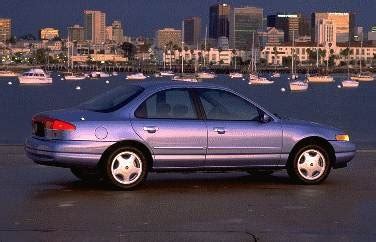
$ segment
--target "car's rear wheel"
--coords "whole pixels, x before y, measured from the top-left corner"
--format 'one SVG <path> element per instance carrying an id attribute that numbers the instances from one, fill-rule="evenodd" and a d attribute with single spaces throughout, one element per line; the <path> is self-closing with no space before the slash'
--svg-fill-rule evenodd
<path id="1" fill-rule="evenodd" d="M 108 181 L 113 185 L 118 188 L 124 189 L 124 190 L 133 188 L 139 185 L 143 182 L 146 177 L 147 173 L 147 161 L 143 153 L 137 149 L 133 147 L 122 147 L 116 149 L 108 155 L 107 159 L 105 161 L 105 174 Z"/>
<path id="2" fill-rule="evenodd" d="M 91 183 L 100 181 L 102 178 L 100 171 L 99 171 L 96 169 L 78 168 L 71 168 L 71 171 L 73 175 L 74 175 L 81 180 L 86 181 L 84 182 L 89 182 Z"/>
<path id="3" fill-rule="evenodd" d="M 296 181 L 300 183 L 313 185 L 314 184 L 318 184 L 322 182 L 326 179 L 330 172 L 331 167 L 331 163 L 328 152 L 322 147 L 318 145 L 308 145 L 301 148 L 294 154 L 292 159 L 288 162 L 288 173 L 291 178 Z"/>

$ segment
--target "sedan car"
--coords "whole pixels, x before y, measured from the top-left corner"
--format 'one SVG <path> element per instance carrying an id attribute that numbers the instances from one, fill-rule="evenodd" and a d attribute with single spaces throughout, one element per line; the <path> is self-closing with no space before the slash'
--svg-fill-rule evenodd
<path id="1" fill-rule="evenodd" d="M 243 95 L 224 87 L 200 83 L 188 83 L 166 82 L 154 83 L 149 82 L 137 84 L 120 86 L 76 107 L 40 113 L 32 117 L 33 135 L 27 139 L 25 146 L 27 156 L 39 164 L 70 168 L 74 175 L 84 180 L 93 180 L 104 179 L 116 187 L 123 189 L 131 189 L 142 183 L 146 178 L 148 172 L 171 171 L 219 171 L 240 170 L 255 174 L 270 174 L 276 170 L 287 169 L 289 176 L 295 181 L 305 184 L 317 184 L 325 180 L 332 168 L 346 167 L 348 162 L 354 157 L 356 149 L 354 144 L 349 141 L 349 135 L 341 130 L 311 122 L 279 118 Z"/>

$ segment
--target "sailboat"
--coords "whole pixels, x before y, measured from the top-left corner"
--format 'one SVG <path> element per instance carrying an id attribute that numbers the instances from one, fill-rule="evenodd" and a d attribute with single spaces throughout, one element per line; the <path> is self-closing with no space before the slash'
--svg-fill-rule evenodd
<path id="1" fill-rule="evenodd" d="M 189 75 L 184 74 L 184 55 L 186 54 L 183 54 L 184 48 L 184 20 L 182 23 L 182 39 L 181 46 L 182 51 L 181 62 L 181 74 L 179 75 L 174 75 L 172 78 L 172 80 L 179 81 L 194 82 L 198 82 L 197 78 L 195 76 Z"/>
<path id="2" fill-rule="evenodd" d="M 202 71 L 201 71 L 197 73 L 197 77 L 200 79 L 214 79 L 216 77 L 215 73 L 206 71 Z M 205 34 L 204 49 L 203 54 L 204 52 L 204 69 L 206 70 L 206 58 L 205 58 L 207 47 L 207 34 L 208 30 L 206 25 Z"/>
<path id="3" fill-rule="evenodd" d="M 275 81 L 271 81 L 264 77 L 260 77 L 257 72 L 256 56 L 255 49 L 255 38 L 254 33 L 253 31 L 252 40 L 252 44 L 251 59 L 250 64 L 251 68 L 249 76 L 249 84 L 252 85 L 264 85 L 273 84 L 274 82 Z"/>
<path id="4" fill-rule="evenodd" d="M 291 80 L 292 80 L 289 84 L 290 90 L 293 91 L 304 91 L 308 89 L 308 83 L 305 81 L 303 81 L 297 80 L 298 76 L 296 73 L 294 66 L 295 58 L 295 39 L 294 30 L 293 33 L 293 46 L 292 50 L 291 69 Z"/>
<path id="5" fill-rule="evenodd" d="M 236 56 L 235 54 L 234 62 L 234 72 L 231 72 L 229 75 L 230 78 L 232 79 L 243 78 L 243 74 L 239 72 L 236 72 L 237 66 L 237 54 Z M 236 54 L 236 49 L 234 48 L 235 49 L 235 53 Z"/>
<path id="6" fill-rule="evenodd" d="M 374 81 L 374 77 L 370 75 L 363 73 L 362 72 L 362 58 L 361 55 L 359 59 L 360 66 L 359 64 L 360 69 L 358 74 L 356 76 L 352 76 L 351 79 L 351 80 L 358 81 Z M 363 37 L 362 35 L 361 44 L 361 49 L 363 49 Z"/>
<path id="7" fill-rule="evenodd" d="M 68 57 L 67 63 L 67 67 L 68 71 L 64 73 L 64 79 L 67 80 L 82 80 L 86 78 L 86 76 L 82 74 L 74 73 L 70 69 L 71 66 L 73 69 L 73 58 L 72 58 L 74 53 L 72 52 L 74 51 L 73 47 L 73 43 L 72 43 L 68 41 L 67 44 L 67 59 Z M 71 50 L 70 51 L 71 44 L 72 46 Z"/>
<path id="8" fill-rule="evenodd" d="M 171 63 L 172 59 L 171 54 L 172 54 L 170 49 L 170 56 L 169 54 L 170 59 L 169 63 L 170 67 L 170 69 L 166 71 L 166 64 L 165 57 L 163 58 L 163 62 L 164 70 L 159 73 L 159 77 L 168 77 L 173 76 L 175 75 L 173 71 L 171 69 Z M 166 49 L 164 49 L 164 54 L 166 53 Z"/>
<path id="9" fill-rule="evenodd" d="M 307 76 L 308 82 L 315 83 L 327 83 L 334 82 L 334 78 L 330 75 L 326 74 L 325 75 L 317 73 L 318 74 Z M 317 40 L 316 57 L 316 65 L 318 71 L 319 69 L 319 43 Z M 328 72 L 328 68 L 329 56 L 326 63 L 326 73 Z"/>
<path id="10" fill-rule="evenodd" d="M 342 81 L 341 84 L 342 82 L 342 87 L 347 88 L 357 88 L 359 86 L 359 82 L 354 80 L 351 80 L 350 77 L 349 58 L 350 60 L 350 40 L 349 42 L 348 50 L 347 61 L 347 79 Z"/>

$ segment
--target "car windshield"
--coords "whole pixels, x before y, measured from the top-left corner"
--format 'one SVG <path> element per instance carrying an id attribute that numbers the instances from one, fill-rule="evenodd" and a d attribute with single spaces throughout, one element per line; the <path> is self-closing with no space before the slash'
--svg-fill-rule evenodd
<path id="1" fill-rule="evenodd" d="M 85 102 L 79 105 L 78 108 L 98 112 L 111 112 L 119 109 L 127 104 L 140 94 L 144 89 L 138 86 L 127 85 L 125 86 L 120 86 L 104 93 Z"/>

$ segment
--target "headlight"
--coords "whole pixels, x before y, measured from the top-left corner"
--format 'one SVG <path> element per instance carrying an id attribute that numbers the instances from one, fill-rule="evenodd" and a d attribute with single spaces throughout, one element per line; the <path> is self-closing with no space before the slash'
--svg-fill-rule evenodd
<path id="1" fill-rule="evenodd" d="M 336 140 L 339 141 L 349 141 L 350 139 L 349 140 L 349 135 L 345 134 L 338 134 L 340 135 L 336 135 Z"/>

